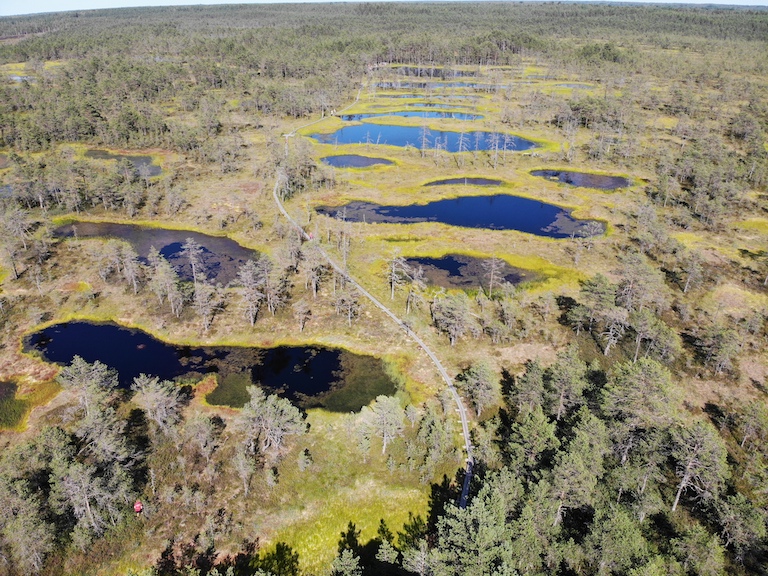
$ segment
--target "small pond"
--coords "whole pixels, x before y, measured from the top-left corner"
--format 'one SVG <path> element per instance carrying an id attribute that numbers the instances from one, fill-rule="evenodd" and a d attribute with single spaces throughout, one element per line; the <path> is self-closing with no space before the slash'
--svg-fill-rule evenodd
<path id="1" fill-rule="evenodd" d="M 428 110 L 411 109 L 404 111 L 373 113 L 348 114 L 340 116 L 343 121 L 358 121 L 369 118 L 391 116 L 411 118 L 443 119 L 466 120 L 474 120 L 483 119 L 482 115 L 460 112 L 442 111 Z"/>
<path id="2" fill-rule="evenodd" d="M 558 87 L 572 89 L 592 89 L 595 87 L 592 85 L 580 83 L 561 83 L 554 86 Z"/>
<path id="3" fill-rule="evenodd" d="M 429 97 L 432 98 L 451 100 L 476 100 L 482 98 L 477 95 L 434 95 L 434 94 Z M 407 99 L 423 98 L 424 94 L 409 93 L 405 94 L 380 94 L 376 93 L 376 98 L 384 98 Z"/>
<path id="4" fill-rule="evenodd" d="M 446 78 L 473 77 L 478 74 L 473 71 L 461 70 L 438 67 L 404 66 L 392 67 L 397 73 L 406 76 L 433 78 Z"/>
<path id="5" fill-rule="evenodd" d="M 101 160 L 116 160 L 125 159 L 130 161 L 138 171 L 143 166 L 148 167 L 148 176 L 156 176 L 162 174 L 162 167 L 152 164 L 153 158 L 147 155 L 127 155 L 113 154 L 105 150 L 94 149 L 96 150 L 90 150 L 85 153 L 86 158 Z"/>
<path id="6" fill-rule="evenodd" d="M 428 84 L 427 82 L 395 81 L 397 82 L 379 82 L 375 84 L 375 87 L 379 89 L 390 90 L 407 89 L 418 90 L 422 90 L 427 88 Z"/>
<path id="7" fill-rule="evenodd" d="M 413 111 L 418 110 L 427 110 L 425 111 L 438 110 L 453 111 L 457 109 L 472 109 L 473 107 L 469 105 L 452 104 L 444 103 L 429 102 L 427 103 L 416 103 L 414 104 L 408 103 L 404 106 L 409 110 Z M 369 106 L 373 109 L 392 108 L 393 104 L 381 104 Z"/>
<path id="8" fill-rule="evenodd" d="M 326 164 L 334 167 L 343 168 L 364 168 L 379 165 L 391 165 L 395 162 L 384 158 L 370 157 L 359 155 L 336 155 L 321 158 L 321 161 Z"/>
<path id="9" fill-rule="evenodd" d="M 377 82 L 375 85 L 377 89 L 384 90 L 423 90 L 429 85 L 425 82 L 401 82 Z"/>
<path id="10" fill-rule="evenodd" d="M 16 75 L 14 74 L 9 76 L 10 80 L 16 82 L 33 82 L 37 80 L 34 76 L 20 75 Z"/>
<path id="11" fill-rule="evenodd" d="M 482 98 L 481 96 L 477 95 L 471 95 L 467 94 L 457 95 L 458 94 L 451 95 L 448 94 L 444 95 L 436 95 L 432 96 L 433 98 L 451 100 L 478 100 Z"/>
<path id="12" fill-rule="evenodd" d="M 293 401 L 303 408 L 318 407 L 345 412 L 358 410 L 381 394 L 393 394 L 397 387 L 385 371 L 381 360 L 340 350 L 314 346 L 259 348 L 212 346 L 202 347 L 179 346 L 163 342 L 142 331 L 129 329 L 110 323 L 69 322 L 50 326 L 25 338 L 25 351 L 37 350 L 49 362 L 68 364 L 76 354 L 89 362 L 99 361 L 117 370 L 121 387 L 128 388 L 137 375 L 144 373 L 170 380 L 181 378 L 197 379 L 206 374 L 216 374 L 220 384 L 208 397 L 210 403 L 240 407 L 248 400 L 246 386 L 256 383 Z"/>
<path id="13" fill-rule="evenodd" d="M 375 85 L 377 89 L 392 90 L 398 90 L 402 89 L 415 90 L 436 89 L 459 88 L 465 88 L 479 90 L 493 90 L 499 88 L 503 88 L 503 86 L 473 82 L 424 82 L 402 81 L 394 82 L 380 82 Z"/>
<path id="14" fill-rule="evenodd" d="M 435 143 L 439 143 L 440 148 L 449 152 L 458 152 L 463 137 L 462 151 L 489 150 L 495 149 L 513 151 L 524 151 L 535 147 L 536 143 L 514 135 L 495 132 L 475 131 L 461 133 L 452 131 L 431 130 L 416 126 L 403 126 L 383 124 L 363 123 L 344 127 L 332 133 L 317 133 L 309 136 L 323 144 L 384 144 L 403 147 L 411 146 L 418 149 L 435 147 Z"/>
<path id="15" fill-rule="evenodd" d="M 419 98 L 424 96 L 421 94 L 410 93 L 408 94 L 376 94 L 376 98 L 393 98 L 397 99 L 414 98 Z"/>
<path id="16" fill-rule="evenodd" d="M 0 381 L 0 428 L 12 428 L 17 426 L 23 419 L 29 408 L 29 403 L 24 400 L 20 400 L 16 398 L 17 387 L 15 383 L 11 382 Z"/>
<path id="17" fill-rule="evenodd" d="M 445 179 L 428 182 L 423 186 L 461 185 L 488 186 L 499 186 L 504 183 L 500 180 L 476 177 L 460 177 L 456 178 Z"/>
<path id="18" fill-rule="evenodd" d="M 487 90 L 496 88 L 495 85 L 472 82 L 432 82 L 427 86 L 432 89 L 459 88 L 466 88 L 483 90 Z"/>
<path id="19" fill-rule="evenodd" d="M 364 202 L 352 202 L 342 207 L 316 207 L 318 213 L 334 217 L 342 215 L 348 220 L 357 222 L 409 224 L 423 222 L 438 222 L 455 226 L 501 230 L 514 230 L 552 238 L 565 238 L 584 230 L 589 221 L 572 219 L 569 211 L 557 206 L 525 198 L 508 195 L 493 195 L 491 196 L 468 196 L 436 201 L 423 205 L 385 206 Z M 602 231 L 604 226 L 600 222 Z"/>
<path id="20" fill-rule="evenodd" d="M 413 267 L 421 266 L 429 284 L 447 288 L 456 288 L 465 289 L 478 288 L 487 284 L 487 276 L 483 264 L 487 260 L 464 255 L 450 254 L 440 258 L 407 258 L 407 263 Z M 530 272 L 512 267 L 505 262 L 499 274 L 504 281 L 515 284 L 534 278 Z"/>
<path id="21" fill-rule="evenodd" d="M 190 237 L 203 247 L 202 262 L 202 271 L 209 280 L 225 285 L 236 278 L 239 267 L 249 259 L 258 260 L 259 252 L 245 248 L 229 238 L 212 236 L 192 231 L 144 227 L 135 225 L 114 223 L 75 222 L 58 228 L 53 232 L 56 237 L 73 237 L 84 238 L 99 237 L 120 239 L 130 243 L 141 258 L 146 261 L 150 249 L 153 245 L 174 267 L 181 277 L 188 280 L 192 279 L 191 265 L 181 253 L 182 246 Z"/>
<path id="22" fill-rule="evenodd" d="M 410 110 L 438 109 L 443 110 L 450 110 L 458 108 L 465 108 L 470 109 L 473 107 L 466 105 L 453 105 L 438 103 L 425 103 L 421 104 L 407 104 L 406 107 Z"/>
<path id="23" fill-rule="evenodd" d="M 10 162 L 6 154 L 0 154 L 0 169 L 4 169 L 8 167 L 10 164 Z"/>
<path id="24" fill-rule="evenodd" d="M 572 171 L 550 170 L 535 170 L 530 172 L 531 175 L 544 178 L 574 186 L 607 190 L 611 190 L 631 186 L 630 180 L 624 177 L 594 174 L 590 173 Z"/>

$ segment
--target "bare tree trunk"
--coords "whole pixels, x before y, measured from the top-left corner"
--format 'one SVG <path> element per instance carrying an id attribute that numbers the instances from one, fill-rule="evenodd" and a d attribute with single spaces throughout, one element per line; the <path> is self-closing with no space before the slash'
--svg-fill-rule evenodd
<path id="1" fill-rule="evenodd" d="M 681 495 L 683 491 L 688 485 L 690 481 L 690 468 L 691 464 L 689 463 L 683 476 L 678 489 L 676 495 L 671 511 L 671 512 L 675 512 L 679 502 Z"/>

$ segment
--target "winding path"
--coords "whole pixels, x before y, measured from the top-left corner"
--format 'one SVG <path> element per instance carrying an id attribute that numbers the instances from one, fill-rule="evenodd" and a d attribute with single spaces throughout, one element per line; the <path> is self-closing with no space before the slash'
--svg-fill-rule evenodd
<path id="1" fill-rule="evenodd" d="M 419 336 L 393 312 L 369 292 L 346 271 L 336 263 L 320 245 L 316 243 L 317 248 L 333 269 L 354 286 L 378 308 L 394 321 L 400 328 L 420 346 L 434 364 L 447 386 L 457 406 L 461 424 L 467 458 L 466 463 L 466 472 L 458 505 L 461 509 L 466 507 L 468 493 L 474 466 L 474 460 L 468 422 L 467 412 L 463 402 L 456 389 L 451 378 L 437 357 L 420 336 Z M 273 197 L 277 206 L 282 214 L 307 242 L 313 240 L 304 230 L 288 213 L 278 195 L 278 181 L 276 181 L 273 190 Z"/>

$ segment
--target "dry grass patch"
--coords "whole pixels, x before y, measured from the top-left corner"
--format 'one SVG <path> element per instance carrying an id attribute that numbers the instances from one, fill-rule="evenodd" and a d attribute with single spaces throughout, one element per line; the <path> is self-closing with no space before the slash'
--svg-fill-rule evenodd
<path id="1" fill-rule="evenodd" d="M 768 304 L 768 295 L 755 293 L 728 282 L 724 282 L 708 292 L 699 299 L 699 306 L 715 318 L 718 314 L 726 314 L 735 319 L 743 319 L 749 316 L 756 310 L 764 309 Z"/>

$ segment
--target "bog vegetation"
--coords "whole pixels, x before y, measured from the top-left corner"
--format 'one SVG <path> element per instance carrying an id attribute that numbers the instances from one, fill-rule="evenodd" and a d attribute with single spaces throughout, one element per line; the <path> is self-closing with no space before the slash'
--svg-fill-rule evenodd
<path id="1" fill-rule="evenodd" d="M 483 575 L 487 574 L 672 575 L 763 574 L 768 563 L 768 331 L 768 14 L 766 10 L 536 3 L 362 3 L 163 8 L 75 12 L 0 19 L 0 444 L 0 574 L 262 575 L 335 574 Z M 380 357 L 398 392 L 376 397 L 356 413 L 300 408 L 279 389 L 259 386 L 249 363 L 232 353 L 227 373 L 191 374 L 170 382 L 145 372 L 125 387 L 111 366 L 75 355 L 63 366 L 49 363 L 27 336 L 42 328 L 73 320 L 118 323 L 183 347 L 314 345 Z M 436 215 L 419 221 L 376 223 L 345 215 L 361 202 L 400 207 L 490 192 L 561 206 L 560 214 L 539 233 L 448 226 Z M 469 412 L 475 463 L 467 506 L 458 506 L 466 458 L 453 399 L 426 354 L 348 280 L 351 275 L 421 337 L 447 367 Z M 140 225 L 154 243 L 77 232 L 92 222 Z M 358 143 L 341 144 L 328 135 L 363 118 L 370 128 Z M 442 277 L 474 273 L 464 289 L 433 283 L 439 262 L 451 262 Z M 415 127 L 419 137 L 395 147 L 375 131 Z M 335 168 L 320 159 L 347 154 L 385 160 Z M 206 398 L 224 384 L 242 407 L 214 406 Z M 235 240 L 241 259 L 204 243 L 211 235 Z M 340 367 L 340 380 L 366 381 L 360 364 Z M 184 242 L 162 242 L 163 228 L 189 232 Z M 557 240 L 544 233 L 564 226 L 570 213 L 578 224 Z M 278 212 L 278 199 L 303 229 L 298 231 Z M 592 173 L 616 188 L 582 185 Z M 583 174 L 579 181 L 547 176 L 568 171 Z M 515 150 L 518 137 L 534 147 Z M 418 259 L 432 262 L 428 276 Z"/>

